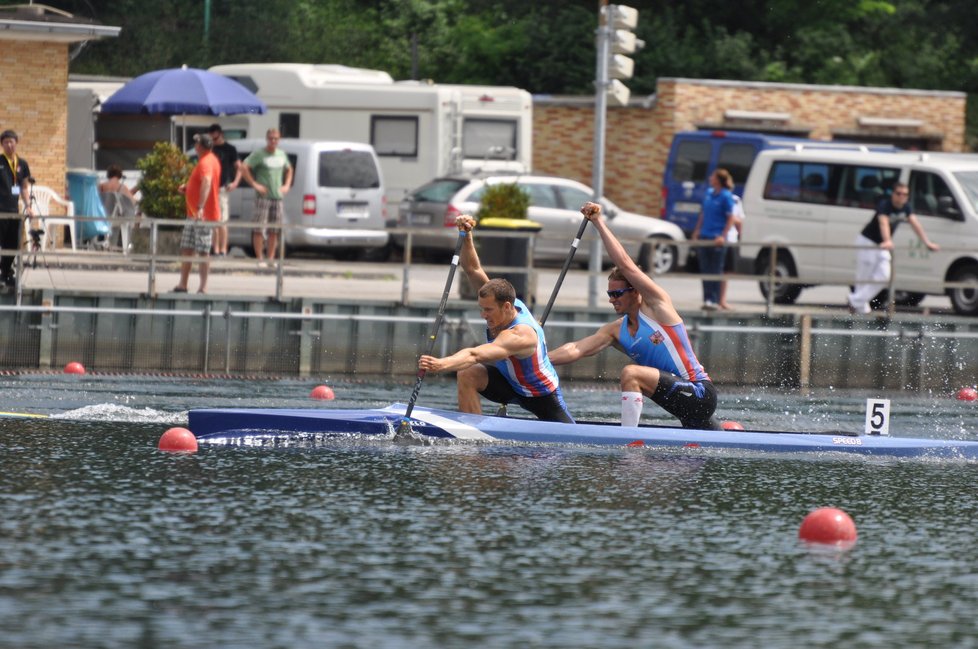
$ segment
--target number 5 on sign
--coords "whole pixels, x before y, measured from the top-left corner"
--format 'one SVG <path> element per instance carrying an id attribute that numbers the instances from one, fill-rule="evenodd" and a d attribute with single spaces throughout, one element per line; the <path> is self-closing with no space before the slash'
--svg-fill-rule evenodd
<path id="1" fill-rule="evenodd" d="M 890 400 L 886 399 L 867 399 L 865 427 L 864 433 L 868 435 L 876 435 L 889 436 L 890 411 Z"/>

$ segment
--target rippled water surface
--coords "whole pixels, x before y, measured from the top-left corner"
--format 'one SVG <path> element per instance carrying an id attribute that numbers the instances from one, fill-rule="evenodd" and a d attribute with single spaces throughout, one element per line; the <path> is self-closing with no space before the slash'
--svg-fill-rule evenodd
<path id="1" fill-rule="evenodd" d="M 978 647 L 977 476 L 975 463 L 756 453 L 459 444 L 408 446 L 361 440 L 298 448 L 203 447 L 196 455 L 165 454 L 155 449 L 163 430 L 184 423 L 189 408 L 234 406 L 373 407 L 408 399 L 410 384 L 335 381 L 336 402 L 311 402 L 307 395 L 316 382 L 207 380 L 53 375 L 0 378 L 0 410 L 51 414 L 50 419 L 0 420 L 0 648 L 93 647 L 340 647 L 361 648 L 446 647 Z M 866 395 L 893 399 L 892 434 L 978 439 L 978 408 L 942 395 L 789 394 L 739 393 L 722 396 L 721 413 L 750 427 L 794 430 L 861 429 Z M 809 510 L 826 505 L 846 509 L 856 521 L 860 541 L 849 552 L 810 548 L 797 542 L 798 525 Z M 600 387 L 570 386 L 566 395 L 576 417 L 617 418 L 617 393 Z M 432 379 L 422 390 L 422 405 L 453 406 L 454 386 Z"/>

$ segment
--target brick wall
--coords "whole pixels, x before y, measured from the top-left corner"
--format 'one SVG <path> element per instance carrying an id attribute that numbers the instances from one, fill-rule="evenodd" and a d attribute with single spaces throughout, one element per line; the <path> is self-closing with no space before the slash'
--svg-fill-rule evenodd
<path id="1" fill-rule="evenodd" d="M 634 100 L 629 106 L 608 108 L 607 118 L 604 183 L 606 195 L 627 210 L 659 216 L 662 174 L 672 137 L 676 132 L 706 127 L 743 128 L 748 124 L 727 118 L 726 110 L 788 114 L 789 121 L 772 123 L 769 130 L 786 129 L 806 132 L 815 139 L 839 139 L 904 137 L 926 139 L 931 150 L 963 151 L 965 146 L 965 93 L 892 89 L 663 78 L 658 81 L 656 95 L 648 101 Z M 592 98 L 535 98 L 534 103 L 534 172 L 570 177 L 590 185 L 592 181 L 594 119 Z M 859 117 L 900 121 L 904 124 L 868 125 L 860 122 Z"/>
<path id="2" fill-rule="evenodd" d="M 3 99 L 0 103 L 0 130 L 13 129 L 19 134 L 18 154 L 27 160 L 37 184 L 49 186 L 62 196 L 66 196 L 67 96 L 68 53 L 66 44 L 31 41 L 10 41 L 0 39 L 4 62 L 0 69 L 0 85 L 3 89 Z M 58 214 L 58 206 L 52 203 L 50 212 Z"/>

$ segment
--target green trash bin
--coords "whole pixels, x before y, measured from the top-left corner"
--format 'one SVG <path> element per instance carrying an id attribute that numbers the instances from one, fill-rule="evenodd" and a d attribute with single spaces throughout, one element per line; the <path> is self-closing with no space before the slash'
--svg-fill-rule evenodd
<path id="1" fill-rule="evenodd" d="M 539 223 L 525 219 L 489 217 L 480 220 L 474 232 L 474 239 L 481 263 L 489 277 L 506 279 L 515 286 L 516 296 L 532 308 L 537 286 L 537 278 L 533 262 L 534 233 L 539 232 L 542 227 Z M 478 287 L 470 287 L 466 278 L 461 284 L 462 298 L 471 299 L 477 298 Z M 505 236 L 505 233 L 530 233 L 529 236 Z M 493 267 L 506 267 L 510 270 L 492 270 Z"/>

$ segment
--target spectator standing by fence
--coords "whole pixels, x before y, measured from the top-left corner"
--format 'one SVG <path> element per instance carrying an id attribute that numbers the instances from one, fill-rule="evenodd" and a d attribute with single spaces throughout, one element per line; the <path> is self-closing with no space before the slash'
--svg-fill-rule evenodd
<path id="1" fill-rule="evenodd" d="M 0 250 L 3 254 L 0 264 L 0 283 L 6 287 L 14 286 L 15 280 L 13 273 L 14 255 L 19 249 L 19 245 L 21 222 L 19 216 L 19 201 L 23 201 L 27 218 L 33 216 L 33 207 L 30 203 L 30 170 L 27 161 L 17 155 L 16 150 L 19 138 L 16 132 L 8 129 L 0 133 L 0 145 L 3 151 L 3 163 L 0 169 L 0 214 L 17 217 L 0 219 Z"/>
<path id="2" fill-rule="evenodd" d="M 856 272 L 854 289 L 848 296 L 849 311 L 853 314 L 869 314 L 871 310 L 870 303 L 879 292 L 887 286 L 891 275 L 893 241 L 892 237 L 900 223 L 907 222 L 927 248 L 932 251 L 939 251 L 939 245 L 930 241 L 916 215 L 912 212 L 909 201 L 909 189 L 906 184 L 897 182 L 892 186 L 892 195 L 881 200 L 871 219 L 856 238 L 854 243 L 858 247 L 856 257 Z"/>
<path id="3" fill-rule="evenodd" d="M 214 143 L 213 150 L 219 161 L 221 166 L 219 197 L 221 215 L 220 216 L 220 225 L 214 228 L 213 239 L 213 251 L 215 255 L 226 255 L 228 251 L 228 230 L 227 223 L 229 219 L 229 193 L 239 186 L 242 173 L 237 149 L 226 141 L 220 124 L 215 123 L 210 126 L 208 131 Z"/>

